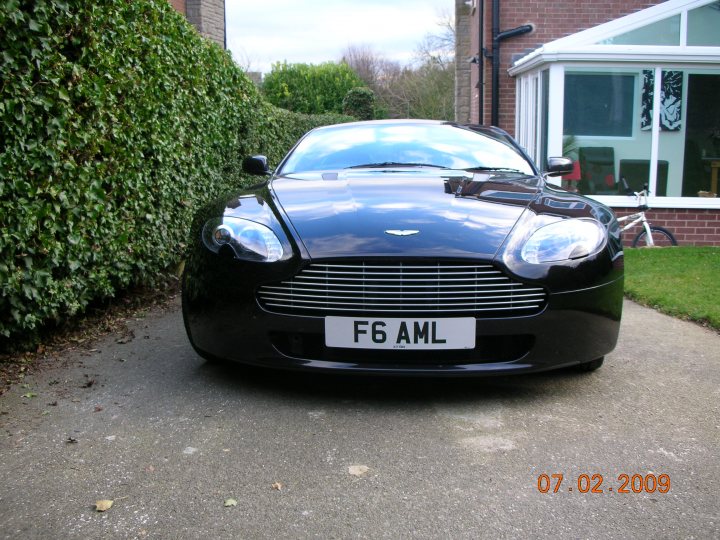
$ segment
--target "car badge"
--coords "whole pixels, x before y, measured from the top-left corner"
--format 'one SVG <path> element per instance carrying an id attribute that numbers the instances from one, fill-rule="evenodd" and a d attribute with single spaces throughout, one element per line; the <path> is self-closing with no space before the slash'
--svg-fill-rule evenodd
<path id="1" fill-rule="evenodd" d="M 417 230 L 385 230 L 384 232 L 387 234 L 395 236 L 408 236 L 417 234 L 421 231 Z"/>

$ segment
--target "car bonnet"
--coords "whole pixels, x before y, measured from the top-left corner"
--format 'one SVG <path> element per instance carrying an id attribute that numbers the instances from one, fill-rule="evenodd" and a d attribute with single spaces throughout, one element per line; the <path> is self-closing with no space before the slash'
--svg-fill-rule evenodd
<path id="1" fill-rule="evenodd" d="M 492 258 L 500 247 L 524 210 L 535 198 L 542 184 L 539 178 L 500 173 L 478 174 L 423 169 L 419 170 L 371 170 L 297 174 L 275 178 L 271 186 L 277 201 L 312 259 L 361 256 L 448 257 Z"/>

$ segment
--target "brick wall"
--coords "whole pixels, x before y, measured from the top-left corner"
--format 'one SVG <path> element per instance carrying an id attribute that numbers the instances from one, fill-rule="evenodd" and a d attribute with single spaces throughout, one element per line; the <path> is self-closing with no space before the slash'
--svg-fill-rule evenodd
<path id="1" fill-rule="evenodd" d="M 535 28 L 533 32 L 501 42 L 499 84 L 499 126 L 513 134 L 515 122 L 515 79 L 509 76 L 507 72 L 512 63 L 514 55 L 527 53 L 546 43 L 598 25 L 660 3 L 662 1 L 632 0 L 614 0 L 603 2 L 591 0 L 559 1 L 504 0 L 500 1 L 500 32 L 531 23 Z M 484 68 L 484 122 L 490 122 L 491 82 L 492 75 L 491 59 L 486 59 Z M 484 0 L 484 46 L 489 52 L 492 48 L 492 1 Z M 479 8 L 471 19 L 471 36 L 479 33 Z M 475 87 L 478 69 L 474 66 L 472 70 L 474 75 L 472 90 L 477 98 Z M 473 108 L 473 121 L 478 121 L 479 116 L 476 103 Z"/>
<path id="2" fill-rule="evenodd" d="M 189 22 L 193 24 L 200 34 L 209 39 L 214 41 L 225 49 L 226 43 L 225 12 L 225 0 L 170 0 L 171 5 L 179 12 L 185 14 Z"/>
<path id="3" fill-rule="evenodd" d="M 183 14 L 186 14 L 186 4 L 185 0 L 170 0 L 170 4 L 179 12 Z"/>
<path id="4" fill-rule="evenodd" d="M 711 246 L 720 246 L 720 210 L 710 209 L 654 209 L 645 213 L 650 224 L 665 227 L 671 231 L 680 245 Z M 629 245 L 641 228 L 636 226 L 624 233 L 623 240 L 625 245 Z M 637 209 L 623 208 L 614 210 L 617 216 L 624 216 L 634 213 Z"/>
<path id="5" fill-rule="evenodd" d="M 471 39 L 471 8 L 465 4 L 465 0 L 455 0 L 456 47 L 455 51 L 457 61 L 455 75 L 455 121 L 462 123 L 469 123 L 471 118 L 471 99 L 473 94 L 471 84 L 471 64 L 466 60 L 473 55 Z"/>

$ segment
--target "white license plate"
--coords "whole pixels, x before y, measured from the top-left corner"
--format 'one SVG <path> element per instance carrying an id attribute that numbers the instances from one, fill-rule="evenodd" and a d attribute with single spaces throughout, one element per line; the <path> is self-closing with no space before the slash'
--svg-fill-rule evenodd
<path id="1" fill-rule="evenodd" d="M 475 347 L 475 319 L 467 317 L 461 318 L 418 319 L 392 318 L 364 318 L 327 316 L 325 320 L 325 342 L 328 347 L 372 349 L 394 349 L 417 350 L 444 349 L 471 349 Z"/>

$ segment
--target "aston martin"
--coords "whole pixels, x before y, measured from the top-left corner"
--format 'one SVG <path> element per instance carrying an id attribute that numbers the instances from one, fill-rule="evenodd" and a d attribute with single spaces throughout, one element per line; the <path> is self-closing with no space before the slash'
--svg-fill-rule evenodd
<path id="1" fill-rule="evenodd" d="M 341 124 L 314 129 L 303 137 L 273 171 L 264 155 L 245 158 L 242 169 L 260 180 L 257 185 L 211 203 L 198 212 L 193 224 L 190 252 L 184 270 L 182 299 L 184 322 L 192 346 L 204 358 L 276 368 L 403 375 L 480 375 L 522 373 L 574 366 L 583 372 L 597 369 L 616 345 L 622 310 L 623 286 L 623 253 L 619 226 L 612 211 L 598 202 L 555 186 L 549 179 L 572 171 L 572 160 L 550 157 L 541 171 L 511 136 L 497 128 L 437 121 L 391 120 Z"/>

